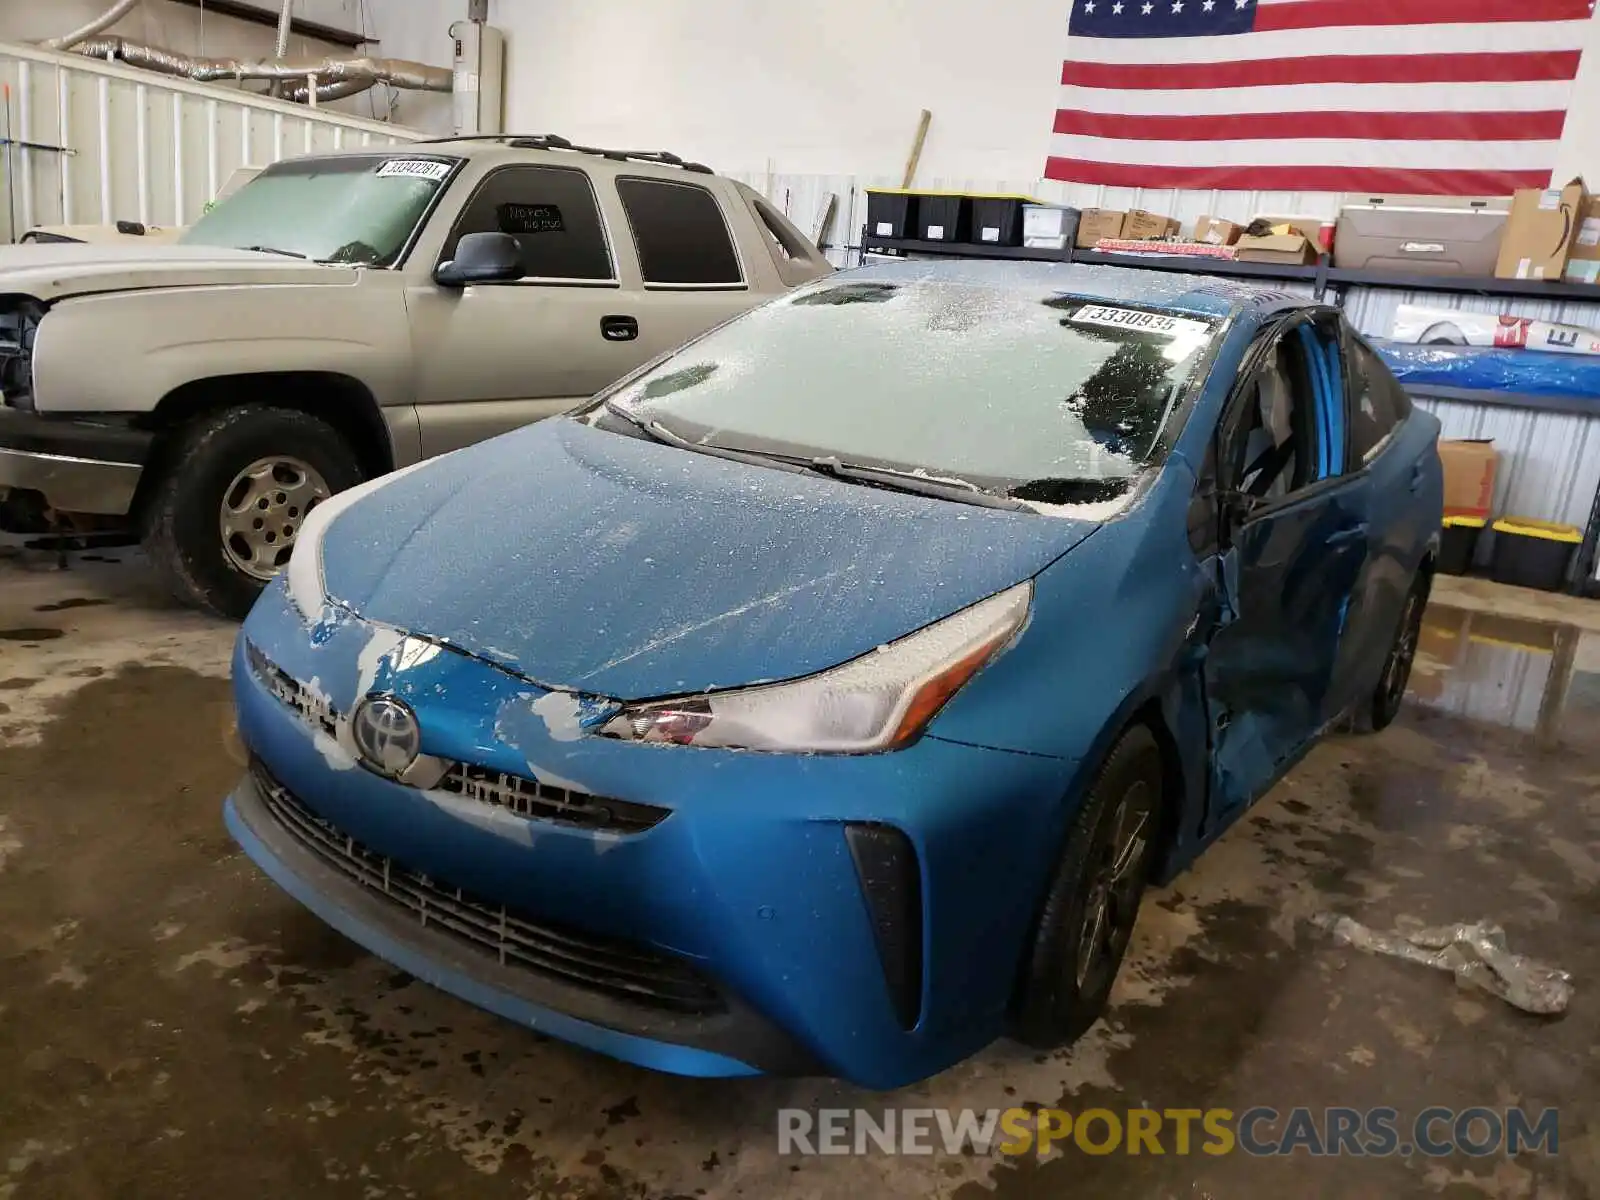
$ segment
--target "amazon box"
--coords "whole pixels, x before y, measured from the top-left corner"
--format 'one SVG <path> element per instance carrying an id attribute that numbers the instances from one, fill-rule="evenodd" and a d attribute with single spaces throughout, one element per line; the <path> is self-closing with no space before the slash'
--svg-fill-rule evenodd
<path id="1" fill-rule="evenodd" d="M 1243 233 L 1243 228 L 1236 223 L 1211 216 L 1202 216 L 1196 223 L 1193 241 L 1212 245 L 1223 246 L 1234 245 Z"/>
<path id="2" fill-rule="evenodd" d="M 1487 518 L 1490 514 L 1497 468 L 1497 456 L 1492 440 L 1439 440 L 1438 451 L 1443 471 L 1443 499 L 1444 515 Z"/>
<path id="3" fill-rule="evenodd" d="M 1092 208 L 1081 210 L 1077 232 L 1076 247 L 1092 250 L 1102 238 L 1115 239 L 1123 236 L 1124 222 L 1128 215 L 1125 211 Z"/>
<path id="4" fill-rule="evenodd" d="M 1523 280 L 1561 280 L 1573 246 L 1579 236 L 1581 221 L 1588 207 L 1588 195 L 1580 177 L 1560 188 L 1520 190 L 1515 194 L 1502 242 L 1495 272 L 1497 278 Z"/>

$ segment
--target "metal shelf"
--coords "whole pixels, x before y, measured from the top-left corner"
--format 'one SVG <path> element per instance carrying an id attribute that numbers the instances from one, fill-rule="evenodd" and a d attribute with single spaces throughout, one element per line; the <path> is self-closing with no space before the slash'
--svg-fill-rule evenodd
<path id="1" fill-rule="evenodd" d="M 861 249 L 865 252 L 894 252 L 927 254 L 951 257 L 988 259 L 1066 262 L 1072 260 L 1073 252 L 1070 248 L 1062 249 L 1000 246 L 995 245 L 888 238 L 864 234 Z"/>
<path id="2" fill-rule="evenodd" d="M 1587 300 L 1600 302 L 1600 285 L 1554 281 L 1438 276 L 1414 276 L 1335 268 L 1327 270 L 1327 281 L 1330 285 L 1390 288 L 1399 290 L 1482 295 L 1497 295 L 1558 300 Z"/>
<path id="3" fill-rule="evenodd" d="M 1114 253 L 1066 248 L 1062 250 L 877 237 L 863 232 L 861 248 L 866 252 L 914 253 L 964 258 L 1071 262 L 1222 277 L 1315 284 L 1315 299 L 1322 300 L 1330 288 L 1340 295 L 1352 287 L 1558 300 L 1586 300 L 1600 303 L 1600 285 L 1547 281 L 1439 276 L 1411 276 L 1330 267 L 1326 258 L 1314 265 L 1292 266 L 1200 257 Z"/>
<path id="4" fill-rule="evenodd" d="M 1166 255 L 1148 255 L 1075 250 L 1071 257 L 1072 262 L 1230 277 L 1252 278 L 1290 282 L 1316 281 L 1323 271 L 1316 265 L 1293 266 L 1194 256 Z"/>

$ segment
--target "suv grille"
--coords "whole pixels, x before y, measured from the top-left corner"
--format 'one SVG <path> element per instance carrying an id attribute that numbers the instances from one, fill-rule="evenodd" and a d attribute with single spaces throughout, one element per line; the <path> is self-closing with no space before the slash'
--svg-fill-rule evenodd
<path id="1" fill-rule="evenodd" d="M 251 772 L 269 812 L 296 842 L 343 875 L 408 913 L 422 926 L 444 931 L 464 947 L 503 966 L 525 970 L 641 1006 L 685 1014 L 702 1015 L 722 1011 L 726 1006 L 714 986 L 689 964 L 676 957 L 625 942 L 530 921 L 507 909 L 413 870 L 371 850 L 312 813 L 258 761 L 252 761 Z"/>
<path id="2" fill-rule="evenodd" d="M 646 831 L 665 819 L 670 810 L 656 806 L 594 795 L 471 764 L 452 761 L 436 788 L 469 800 L 504 808 L 528 819 L 545 820 L 590 830 L 625 835 Z M 310 726 L 336 738 L 339 715 L 325 698 L 279 668 L 253 642 L 245 641 L 246 660 L 267 691 Z"/>

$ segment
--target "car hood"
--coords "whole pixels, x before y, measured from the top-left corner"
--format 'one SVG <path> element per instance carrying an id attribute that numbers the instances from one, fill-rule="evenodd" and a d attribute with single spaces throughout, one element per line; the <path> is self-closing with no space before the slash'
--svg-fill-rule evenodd
<path id="1" fill-rule="evenodd" d="M 165 244 L 46 243 L 0 246 L 0 293 L 26 295 L 47 301 L 63 297 L 128 290 L 172 287 L 265 284 L 351 284 L 359 273 L 350 267 L 319 264 L 280 255 L 215 247 Z"/>
<path id="2" fill-rule="evenodd" d="M 569 419 L 555 419 L 435 460 L 364 497 L 331 521 L 322 544 L 327 596 L 372 621 L 439 639 L 549 686 L 627 699 L 692 692 L 800 676 L 846 661 L 1035 574 L 1094 530 L 1093 522 L 984 508 L 738 463 L 606 431 Z"/>

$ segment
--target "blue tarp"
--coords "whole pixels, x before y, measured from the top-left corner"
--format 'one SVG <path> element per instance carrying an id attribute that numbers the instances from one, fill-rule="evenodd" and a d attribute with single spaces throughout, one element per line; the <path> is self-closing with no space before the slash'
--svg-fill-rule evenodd
<path id="1" fill-rule="evenodd" d="M 1372 345 L 1403 386 L 1409 389 L 1429 384 L 1454 388 L 1591 400 L 1600 410 L 1600 356 L 1572 355 L 1517 349 L 1401 344 L 1373 338 Z"/>

